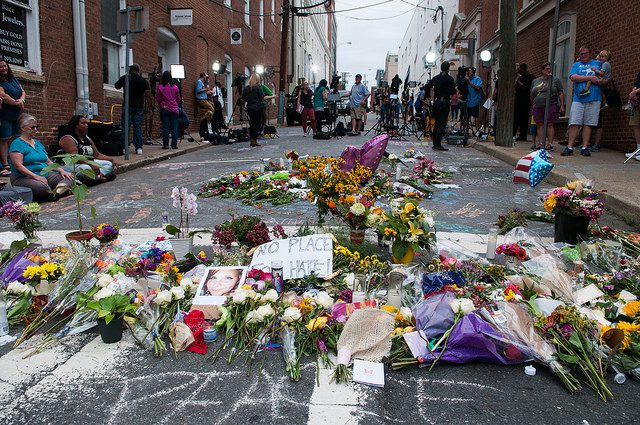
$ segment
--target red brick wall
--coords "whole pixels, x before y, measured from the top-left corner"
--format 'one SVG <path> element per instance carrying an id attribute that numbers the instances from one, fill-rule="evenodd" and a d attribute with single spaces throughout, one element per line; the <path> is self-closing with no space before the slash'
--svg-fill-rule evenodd
<path id="1" fill-rule="evenodd" d="M 251 16 L 251 28 L 245 25 L 243 14 L 234 12 L 216 2 L 196 0 L 140 0 L 135 4 L 149 7 L 149 28 L 146 32 L 136 35 L 132 47 L 135 62 L 140 64 L 144 75 L 152 71 L 157 62 L 156 29 L 161 26 L 169 28 L 175 33 L 180 42 L 180 62 L 185 65 L 186 78 L 182 83 L 185 108 L 189 117 L 193 119 L 194 99 L 194 84 L 200 72 L 211 72 L 211 65 L 216 59 L 224 64 L 225 53 L 233 59 L 233 73 L 242 72 L 245 66 L 251 68 L 256 64 L 278 67 L 280 50 L 280 16 L 276 16 L 275 25 L 269 16 L 264 17 L 265 39 L 259 39 L 259 22 L 257 16 Z M 66 122 L 74 112 L 76 96 L 75 67 L 71 2 L 50 2 L 40 1 L 40 19 L 42 76 L 32 76 L 22 73 L 17 73 L 27 94 L 26 111 L 38 117 L 41 125 L 41 140 L 46 144 L 53 141 L 58 125 Z M 90 86 L 90 101 L 98 103 L 99 119 L 108 120 L 111 105 L 122 101 L 120 94 L 103 89 L 102 74 L 101 1 L 97 0 L 86 0 L 87 39 Z M 193 8 L 193 26 L 170 27 L 169 8 Z M 231 46 L 228 29 L 233 27 L 243 27 L 243 44 Z M 241 0 L 232 0 L 232 8 L 241 10 L 243 6 Z M 251 0 L 252 12 L 258 13 L 258 0 Z M 271 1 L 265 0 L 265 13 L 270 13 Z M 280 13 L 282 0 L 276 0 L 276 12 Z M 271 81 L 278 82 L 277 72 Z M 118 112 L 114 121 L 120 121 Z M 157 116 L 155 126 L 159 126 Z M 198 128 L 193 123 L 191 129 Z"/>
<path id="2" fill-rule="evenodd" d="M 570 0 L 562 3 L 561 13 L 577 12 L 576 33 L 576 52 L 581 45 L 589 46 L 594 56 L 602 49 L 610 49 L 613 57 L 611 61 L 614 79 L 623 99 L 623 104 L 627 101 L 626 97 L 640 69 L 640 44 L 633 41 L 640 37 L 640 28 L 635 20 L 629 18 L 637 15 L 640 10 L 637 2 L 629 1 Z M 517 36 L 517 63 L 528 63 L 530 72 L 537 76 L 541 74 L 538 66 L 549 59 L 549 36 L 553 18 L 553 10 Z M 603 123 L 603 145 L 609 148 L 620 150 L 627 150 L 634 146 L 633 134 L 628 124 L 628 114 L 619 108 L 608 108 Z M 479 46 L 483 45 L 493 37 L 498 26 L 498 0 L 460 0 L 460 11 L 468 14 L 478 6 L 482 6 L 482 11 Z M 565 139 L 566 124 L 556 125 L 556 139 Z M 590 13 L 586 11 L 606 10 L 606 13 Z M 485 80 L 487 75 L 480 70 L 479 75 Z M 518 0 L 518 12 L 522 7 L 522 0 Z"/>

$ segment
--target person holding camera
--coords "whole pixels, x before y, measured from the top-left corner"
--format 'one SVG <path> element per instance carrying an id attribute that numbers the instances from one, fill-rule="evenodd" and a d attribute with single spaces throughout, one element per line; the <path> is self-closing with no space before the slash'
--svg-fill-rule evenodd
<path id="1" fill-rule="evenodd" d="M 476 75 L 476 68 L 471 67 L 467 69 L 468 91 L 466 108 L 469 121 L 474 116 L 474 124 L 477 131 L 478 127 L 479 108 L 482 101 L 482 90 L 483 82 L 481 78 Z"/>
<path id="2" fill-rule="evenodd" d="M 454 79 L 448 74 L 450 67 L 449 61 L 446 61 L 441 64 L 441 73 L 431 79 L 425 88 L 424 93 L 425 98 L 430 98 L 433 89 L 432 106 L 432 115 L 435 121 L 433 133 L 433 150 L 448 151 L 449 149 L 442 146 L 441 142 L 445 131 L 450 109 L 450 103 L 451 97 L 457 92 Z"/>

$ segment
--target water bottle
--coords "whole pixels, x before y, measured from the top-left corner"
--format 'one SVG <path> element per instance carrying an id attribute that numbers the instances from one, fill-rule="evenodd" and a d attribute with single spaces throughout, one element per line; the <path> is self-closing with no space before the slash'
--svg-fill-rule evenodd
<path id="1" fill-rule="evenodd" d="M 9 334 L 9 325 L 7 317 L 7 307 L 3 291 L 0 291 L 0 337 Z"/>
<path id="2" fill-rule="evenodd" d="M 165 230 L 169 223 L 169 214 L 167 211 L 163 211 L 162 214 L 162 227 L 163 231 Z"/>

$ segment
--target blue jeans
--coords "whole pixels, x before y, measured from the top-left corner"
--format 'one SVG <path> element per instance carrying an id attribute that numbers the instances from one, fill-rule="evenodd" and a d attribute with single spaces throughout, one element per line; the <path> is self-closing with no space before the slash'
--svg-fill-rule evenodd
<path id="1" fill-rule="evenodd" d="M 129 107 L 129 129 L 123 129 L 123 146 L 124 144 L 124 137 L 125 131 L 129 132 L 131 127 L 133 124 L 133 139 L 132 141 L 135 149 L 142 149 L 143 145 L 142 132 L 142 124 L 144 116 L 144 110 L 141 108 L 133 108 Z M 122 115 L 122 123 L 124 127 L 124 112 Z"/>
<path id="2" fill-rule="evenodd" d="M 171 133 L 171 147 L 177 148 L 178 130 L 178 115 L 168 111 L 160 107 L 160 115 L 162 127 L 162 131 L 163 147 L 169 147 L 169 133 Z"/>

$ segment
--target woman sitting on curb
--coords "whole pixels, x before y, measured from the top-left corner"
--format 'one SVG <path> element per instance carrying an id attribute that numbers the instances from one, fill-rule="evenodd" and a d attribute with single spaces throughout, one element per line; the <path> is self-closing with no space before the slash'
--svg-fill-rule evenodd
<path id="1" fill-rule="evenodd" d="M 93 165 L 81 163 L 76 165 L 77 171 L 84 169 L 92 169 L 95 175 L 94 180 L 82 174 L 77 177 L 82 181 L 89 186 L 116 179 L 115 169 L 118 165 L 114 159 L 99 152 L 91 138 L 88 137 L 88 119 L 81 115 L 73 115 L 69 121 L 67 127 L 67 134 L 60 139 L 58 154 L 78 154 L 91 157 L 97 165 Z M 67 172 L 74 172 L 72 165 L 62 167 Z"/>
<path id="2" fill-rule="evenodd" d="M 18 119 L 18 125 L 21 132 L 20 136 L 12 141 L 9 150 L 9 162 L 12 174 L 10 180 L 12 186 L 23 186 L 31 189 L 35 200 L 41 201 L 54 200 L 61 196 L 68 195 L 70 187 L 73 181 L 73 175 L 61 168 L 42 174 L 42 170 L 52 162 L 48 156 L 46 150 L 42 144 L 34 138 L 38 128 L 37 121 L 34 116 L 23 113 Z"/>

